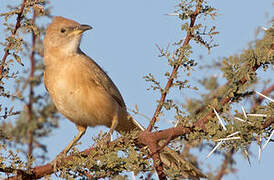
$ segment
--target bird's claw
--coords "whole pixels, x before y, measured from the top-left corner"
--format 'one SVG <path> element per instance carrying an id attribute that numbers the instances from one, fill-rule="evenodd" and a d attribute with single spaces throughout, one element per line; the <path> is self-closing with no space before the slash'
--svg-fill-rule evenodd
<path id="1" fill-rule="evenodd" d="M 55 173 L 56 171 L 57 173 L 58 169 L 57 165 L 61 163 L 62 159 L 66 156 L 66 152 L 65 154 L 63 151 L 57 155 L 55 159 L 50 162 L 50 163 L 52 166 Z"/>

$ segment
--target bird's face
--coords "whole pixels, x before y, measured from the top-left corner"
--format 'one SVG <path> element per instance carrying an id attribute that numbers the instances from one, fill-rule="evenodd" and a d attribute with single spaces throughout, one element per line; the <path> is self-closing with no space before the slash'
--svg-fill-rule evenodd
<path id="1" fill-rule="evenodd" d="M 52 22 L 48 27 L 46 33 L 44 41 L 44 46 L 49 49 L 45 49 L 45 51 L 49 50 L 54 48 L 55 50 L 57 48 L 62 51 L 66 51 L 66 53 L 74 52 L 78 50 L 80 43 L 82 34 L 84 31 L 92 29 L 92 27 L 88 25 L 82 25 L 72 20 L 67 19 L 62 17 L 55 17 Z"/>

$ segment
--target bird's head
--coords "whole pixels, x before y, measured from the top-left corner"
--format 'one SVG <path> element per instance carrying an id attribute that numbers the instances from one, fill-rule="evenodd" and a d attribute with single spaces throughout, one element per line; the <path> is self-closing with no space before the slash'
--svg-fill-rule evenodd
<path id="1" fill-rule="evenodd" d="M 77 22 L 63 17 L 57 16 L 58 17 L 54 17 L 52 23 L 48 26 L 44 40 L 44 45 L 45 51 L 58 48 L 62 51 L 66 51 L 67 53 L 71 53 L 77 51 L 79 47 L 82 35 L 84 31 L 92 29 L 92 27 L 88 25 L 84 25 L 80 24 Z"/>

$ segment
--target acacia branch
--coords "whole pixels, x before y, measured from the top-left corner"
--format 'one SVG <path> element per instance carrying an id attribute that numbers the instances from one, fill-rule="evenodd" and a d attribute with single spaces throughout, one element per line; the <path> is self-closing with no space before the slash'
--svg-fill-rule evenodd
<path id="1" fill-rule="evenodd" d="M 143 131 L 139 135 L 135 145 L 137 146 L 141 146 L 148 145 L 151 143 L 159 142 L 160 140 L 167 139 L 174 139 L 180 136 L 188 134 L 196 130 L 194 129 L 197 128 L 202 128 L 204 132 L 205 130 L 206 132 L 205 125 L 207 122 L 208 124 L 209 119 L 214 117 L 215 115 L 214 113 L 210 112 L 205 116 L 197 121 L 192 128 L 180 126 L 167 129 L 154 132 Z M 29 170 L 30 174 L 22 170 L 20 170 L 20 175 L 13 176 L 14 177 L 10 177 L 7 179 L 18 179 L 19 176 L 21 177 L 22 173 L 26 174 L 30 177 L 35 179 L 43 177 L 50 174 L 54 173 L 54 169 L 52 165 L 50 163 L 41 166 L 37 166 Z M 71 159 L 75 156 L 71 155 L 64 158 L 59 162 L 57 163 L 56 167 L 58 168 L 65 165 L 67 161 L 73 160 Z M 270 117 L 262 124 L 261 129 L 264 129 L 270 126 L 274 123 L 274 117 Z M 88 156 L 91 152 L 92 151 L 97 150 L 94 148 L 90 148 L 80 152 L 84 156 Z M 233 98 L 228 96 L 222 99 L 221 103 L 224 105 L 229 102 Z M 116 146 L 118 145 L 117 140 L 109 143 L 110 146 L 114 145 Z M 245 78 L 242 78 L 241 82 L 243 86 L 247 81 Z M 255 65 L 256 68 L 253 67 L 252 70 L 256 71 L 259 67 L 258 65 Z M 129 141 L 125 138 L 123 138 L 122 141 L 126 142 Z M 158 158 L 157 156 L 155 160 Z M 155 151 L 150 151 L 153 152 Z"/>
<path id="2" fill-rule="evenodd" d="M 137 141 L 135 141 L 135 145 L 139 147 L 145 146 L 151 142 L 159 141 L 165 139 L 167 139 L 171 137 L 171 139 L 175 139 L 177 137 L 188 134 L 194 131 L 195 130 L 188 127 L 184 127 L 180 126 L 181 127 L 176 127 L 163 130 L 154 132 L 150 132 L 144 131 L 139 134 Z M 23 174 L 34 179 L 42 178 L 43 177 L 51 174 L 54 173 L 54 169 L 51 163 L 48 163 L 48 164 L 32 168 L 28 171 L 19 170 L 18 172 L 20 172 L 20 177 Z M 56 167 L 57 169 L 64 166 L 69 161 L 73 160 L 74 156 L 75 157 L 79 155 L 70 155 L 63 158 L 59 161 L 57 161 Z M 112 145 L 113 146 L 119 146 L 121 140 L 122 141 L 126 143 L 130 140 L 125 137 L 122 138 L 109 143 L 110 149 Z M 87 157 L 90 153 L 97 150 L 93 147 L 85 150 L 80 153 L 83 157 Z M 273 122 L 274 124 L 274 118 L 270 118 L 262 125 L 262 129 L 269 127 Z M 6 178 L 9 179 L 14 180 L 18 179 L 19 175 L 17 175 L 12 177 Z"/>
<path id="3" fill-rule="evenodd" d="M 32 109 L 34 97 L 33 85 L 33 81 L 35 69 L 35 57 L 36 39 L 36 35 L 33 29 L 32 30 L 32 51 L 30 57 L 30 61 L 31 67 L 29 77 L 29 82 L 30 86 L 29 93 L 29 102 L 27 106 L 28 108 L 29 119 L 28 120 L 30 124 L 32 123 L 33 119 L 33 113 Z M 31 166 L 32 159 L 33 145 L 33 141 L 34 131 L 31 129 L 29 129 L 28 132 L 28 168 L 32 167 Z M 33 9 L 33 14 L 32 23 L 34 26 L 36 18 L 36 13 L 35 9 Z"/>
<path id="4" fill-rule="evenodd" d="M 199 120 L 195 122 L 195 127 L 201 128 L 201 129 L 205 130 L 205 124 L 208 123 L 209 119 L 214 118 L 216 116 L 214 112 L 212 111 L 209 112 L 209 113 Z M 216 111 L 221 112 L 222 112 L 224 105 L 228 104 L 232 99 L 233 97 L 230 95 L 226 95 L 228 96 L 223 97 L 220 102 L 220 108 L 216 108 Z M 246 77 L 244 77 L 240 79 L 239 84 L 240 82 L 239 86 L 240 86 L 244 85 L 247 81 Z M 258 64 L 256 63 L 252 68 L 251 66 L 251 70 L 254 72 L 263 64 Z M 231 81 L 228 81 L 225 86 L 230 87 Z"/>
<path id="5" fill-rule="evenodd" d="M 17 16 L 16 24 L 12 32 L 12 36 L 14 36 L 19 28 L 20 28 L 21 25 L 22 15 L 25 7 L 26 1 L 27 0 L 23 0 L 21 7 Z M 11 43 L 10 41 L 5 49 L 5 52 L 3 57 L 1 61 L 0 70 L 0 80 L 2 80 L 3 76 L 3 72 L 5 65 L 6 60 L 9 54 L 10 54 L 9 52 L 12 45 L 12 41 Z"/>
<path id="6" fill-rule="evenodd" d="M 173 67 L 173 68 L 172 72 L 164 89 L 161 95 L 160 99 L 153 116 L 147 129 L 147 131 L 151 132 L 153 127 L 156 122 L 159 115 L 162 109 L 164 103 L 166 99 L 167 93 L 168 93 L 170 88 L 172 87 L 174 79 L 175 78 L 177 73 L 180 66 L 180 64 L 175 64 Z M 196 6 L 196 8 L 192 15 L 190 17 L 190 23 L 189 28 L 193 28 L 197 17 L 200 13 L 201 6 L 201 2 L 198 2 Z M 182 48 L 186 47 L 189 43 L 191 39 L 193 36 L 191 32 L 188 32 L 186 37 L 182 46 Z"/>
<path id="7" fill-rule="evenodd" d="M 148 127 L 147 130 L 148 133 L 151 132 L 155 124 L 162 109 L 164 103 L 166 99 L 167 94 L 172 86 L 177 73 L 179 68 L 182 65 L 178 64 L 174 64 L 172 72 L 165 87 L 163 92 L 161 94 L 160 100 Z M 163 164 L 161 161 L 160 156 L 158 151 L 157 153 L 158 145 L 158 141 L 151 141 L 147 144 L 153 154 L 152 157 L 154 164 L 154 166 L 158 175 L 159 179 L 166 179 L 166 176 L 163 171 Z M 193 13 L 190 17 L 190 23 L 189 28 L 193 28 L 197 17 L 199 15 L 201 7 L 201 2 L 197 2 L 195 11 Z M 182 46 L 182 48 L 186 47 L 189 43 L 191 39 L 193 36 L 191 32 L 189 30 Z"/>

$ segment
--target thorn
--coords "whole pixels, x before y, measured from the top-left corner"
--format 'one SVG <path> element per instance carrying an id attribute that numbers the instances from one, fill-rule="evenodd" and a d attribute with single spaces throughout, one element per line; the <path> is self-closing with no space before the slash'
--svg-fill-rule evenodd
<path id="1" fill-rule="evenodd" d="M 230 137 L 240 133 L 240 131 L 236 131 L 238 132 L 235 132 L 227 136 L 228 137 Z"/>
<path id="2" fill-rule="evenodd" d="M 211 150 L 213 151 L 209 151 L 211 152 L 207 155 L 206 159 L 208 159 L 215 151 L 223 142 L 224 141 L 219 141 L 221 142 L 218 142 L 216 146 Z"/>
<path id="3" fill-rule="evenodd" d="M 167 14 L 164 15 L 171 16 L 179 16 L 179 13 L 169 13 Z"/>
<path id="4" fill-rule="evenodd" d="M 274 102 L 274 100 L 268 97 L 257 91 L 255 91 L 256 93 L 265 98 L 272 102 Z"/>
<path id="5" fill-rule="evenodd" d="M 245 154 L 249 164 L 251 167 L 251 161 L 250 160 L 248 151 L 247 151 L 245 147 L 244 150 L 243 150 Z"/>
<path id="6" fill-rule="evenodd" d="M 265 114 L 247 114 L 247 116 L 258 117 L 267 117 L 267 115 Z"/>
<path id="7" fill-rule="evenodd" d="M 213 108 L 214 112 L 216 115 L 216 116 L 218 119 L 224 130 L 228 130 L 227 129 L 224 124 L 221 118 L 217 112 L 215 108 Z"/>
<path id="8" fill-rule="evenodd" d="M 223 138 L 215 140 L 213 141 L 224 141 L 231 140 L 242 139 L 238 136 L 236 137 L 231 137 Z"/>
<path id="9" fill-rule="evenodd" d="M 245 118 L 247 119 L 247 115 L 245 110 L 243 106 L 241 106 L 241 108 Z"/>
<path id="10" fill-rule="evenodd" d="M 258 148 L 259 146 L 258 153 L 258 160 L 260 164 L 261 161 L 261 154 L 262 150 L 261 145 L 262 140 L 262 136 L 260 133 L 259 137 Z"/>
<path id="11" fill-rule="evenodd" d="M 246 122 L 246 120 L 244 120 L 238 117 L 234 117 L 235 119 L 242 122 Z"/>
<path id="12" fill-rule="evenodd" d="M 269 142 L 274 133 L 274 130 L 272 130 L 272 132 L 270 136 L 268 138 L 266 142 L 263 146 L 262 150 L 264 150 Z"/>
<path id="13" fill-rule="evenodd" d="M 248 122 L 246 123 L 251 124 L 253 123 L 246 121 L 248 120 L 244 120 L 238 117 L 233 117 L 237 120 L 243 122 Z"/>

